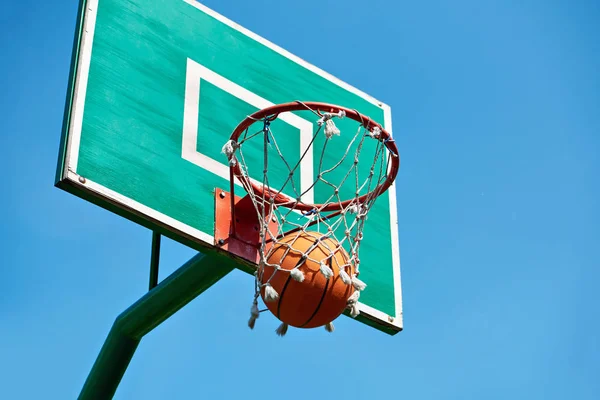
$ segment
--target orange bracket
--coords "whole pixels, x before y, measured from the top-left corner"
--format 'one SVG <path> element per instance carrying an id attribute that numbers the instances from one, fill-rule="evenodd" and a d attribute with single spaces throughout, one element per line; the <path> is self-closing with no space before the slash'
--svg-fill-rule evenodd
<path id="1" fill-rule="evenodd" d="M 249 195 L 243 197 L 233 196 L 228 192 L 222 189 L 216 188 L 215 193 L 215 223 L 214 244 L 218 247 L 256 264 L 260 262 L 260 225 L 257 214 L 258 212 Z M 278 226 L 277 220 L 271 216 L 271 212 L 268 207 L 265 211 L 266 218 L 269 222 L 268 229 L 272 232 L 277 232 Z"/>

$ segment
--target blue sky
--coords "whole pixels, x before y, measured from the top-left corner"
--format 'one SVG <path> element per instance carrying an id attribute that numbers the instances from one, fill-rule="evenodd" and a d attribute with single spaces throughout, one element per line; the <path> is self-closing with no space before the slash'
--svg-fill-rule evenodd
<path id="1" fill-rule="evenodd" d="M 302 2 L 209 0 L 206 5 L 392 106 L 395 136 L 403 158 L 398 187 L 405 330 L 392 338 L 344 317 L 337 321 L 335 334 L 296 331 L 281 340 L 272 333 L 277 321 L 264 319 L 260 330 L 247 330 L 249 276 L 235 271 L 144 338 L 116 394 L 117 399 L 248 398 L 272 399 L 399 397 L 418 399 L 600 399 L 599 302 L 593 292 L 599 281 L 600 220 L 599 216 L 600 86 L 600 5 L 593 1 L 425 1 L 414 3 L 377 0 L 344 2 L 307 0 Z M 76 398 L 115 317 L 146 291 L 151 232 L 53 187 L 77 5 L 76 0 L 49 2 L 9 2 L 0 7 L 0 107 L 0 134 L 2 182 L 0 238 L 0 399 L 61 399 Z M 161 279 L 185 262 L 195 252 L 166 239 L 161 260 Z M 318 44 L 324 38 L 334 44 L 325 50 Z"/>

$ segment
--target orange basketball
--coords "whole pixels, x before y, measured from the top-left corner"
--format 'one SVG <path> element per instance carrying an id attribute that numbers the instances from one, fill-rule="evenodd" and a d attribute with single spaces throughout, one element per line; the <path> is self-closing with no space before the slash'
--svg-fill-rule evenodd
<path id="1" fill-rule="evenodd" d="M 280 266 L 281 271 L 268 264 L 259 269 L 258 277 L 262 284 L 268 283 L 279 295 L 275 301 L 265 301 L 265 287 L 261 287 L 261 296 L 269 309 L 278 319 L 291 326 L 303 328 L 313 328 L 325 325 L 337 318 L 346 309 L 348 298 L 353 294 L 355 289 L 352 284 L 344 283 L 340 275 L 340 268 L 346 265 L 345 271 L 350 277 L 354 276 L 354 266 L 349 264 L 349 256 L 336 240 L 317 232 L 298 232 L 287 235 L 272 246 L 267 256 L 267 263 Z M 304 279 L 300 281 L 294 278 L 290 272 L 297 267 Z M 328 277 L 323 273 L 322 268 L 326 269 Z M 298 278 L 299 272 L 294 274 Z"/>

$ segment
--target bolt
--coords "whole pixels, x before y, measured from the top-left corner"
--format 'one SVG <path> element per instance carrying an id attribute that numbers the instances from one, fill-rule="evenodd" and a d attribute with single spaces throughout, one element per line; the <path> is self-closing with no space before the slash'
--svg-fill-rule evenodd
<path id="1" fill-rule="evenodd" d="M 218 242 L 219 245 L 222 246 L 226 243 L 225 242 L 224 239 L 219 239 Z"/>
<path id="2" fill-rule="evenodd" d="M 277 222 L 277 218 L 274 216 L 272 216 L 272 222 Z"/>
<path id="3" fill-rule="evenodd" d="M 222 200 L 223 199 L 225 198 L 225 192 L 221 191 L 219 194 L 219 196 Z"/>
<path id="4" fill-rule="evenodd" d="M 80 183 L 85 184 L 86 182 L 86 178 L 82 176 L 78 176 L 80 177 L 78 179 Z"/>
<path id="5" fill-rule="evenodd" d="M 394 317 L 390 316 L 388 316 L 388 321 L 391 323 L 395 322 L 394 321 Z"/>

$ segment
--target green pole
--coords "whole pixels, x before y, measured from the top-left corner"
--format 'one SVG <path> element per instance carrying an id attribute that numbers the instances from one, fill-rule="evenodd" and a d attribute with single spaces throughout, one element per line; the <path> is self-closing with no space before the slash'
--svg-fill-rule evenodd
<path id="1" fill-rule="evenodd" d="M 149 332 L 233 270 L 236 264 L 228 257 L 214 253 L 209 255 L 199 254 L 192 258 L 153 289 L 146 294 L 117 317 L 83 387 L 79 396 L 80 400 L 97 399 L 112 399 L 142 337 Z"/>
<path id="2" fill-rule="evenodd" d="M 154 231 L 152 235 L 151 261 L 150 266 L 149 289 L 150 290 L 157 286 L 158 282 L 158 278 L 160 255 L 161 237 L 160 233 Z"/>

